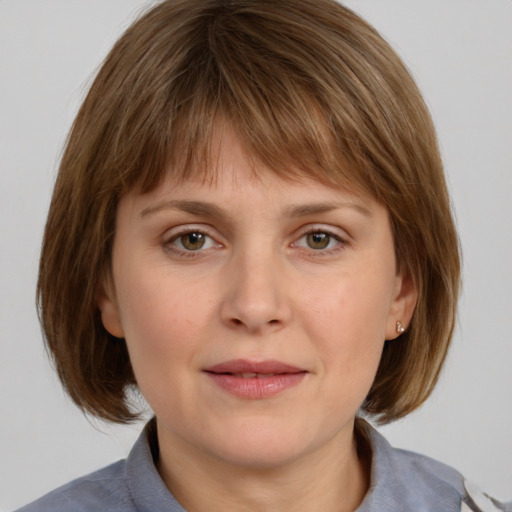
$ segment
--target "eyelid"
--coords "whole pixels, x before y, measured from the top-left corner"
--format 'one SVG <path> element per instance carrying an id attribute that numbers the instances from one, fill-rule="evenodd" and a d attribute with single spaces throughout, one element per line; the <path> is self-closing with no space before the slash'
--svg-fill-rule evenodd
<path id="1" fill-rule="evenodd" d="M 226 245 L 218 239 L 221 238 L 215 229 L 208 225 L 202 224 L 184 224 L 169 229 L 163 234 L 161 244 L 165 251 L 173 254 L 179 257 L 199 257 L 204 256 L 212 250 L 219 249 Z M 293 237 L 293 242 L 289 245 L 293 248 L 301 249 L 309 252 L 318 254 L 318 256 L 331 254 L 346 247 L 350 242 L 350 236 L 347 231 L 336 226 L 321 224 L 308 224 L 298 229 Z M 195 250 L 182 248 L 174 244 L 174 241 L 187 234 L 196 232 L 200 233 L 211 239 L 213 242 L 212 246 Z M 315 249 L 298 243 L 302 238 L 313 233 L 324 233 L 338 242 L 334 246 L 321 249 Z"/>
<path id="2" fill-rule="evenodd" d="M 165 231 L 162 237 L 165 240 L 169 240 L 180 236 L 184 234 L 190 233 L 197 232 L 204 234 L 212 238 L 216 239 L 219 237 L 213 233 L 214 229 L 210 226 L 206 224 L 198 224 L 192 223 L 190 224 L 181 224 L 173 227 Z"/>
<path id="3" fill-rule="evenodd" d="M 211 227 L 203 224 L 193 225 L 195 224 L 188 224 L 177 226 L 166 231 L 162 237 L 162 245 L 166 251 L 173 253 L 179 256 L 193 257 L 212 249 L 219 248 L 224 245 L 218 239 L 219 237 L 212 233 Z M 205 249 L 200 248 L 196 251 L 178 247 L 172 243 L 179 238 L 190 233 L 200 233 L 211 239 L 213 242 L 213 246 Z"/>
<path id="4" fill-rule="evenodd" d="M 296 231 L 295 239 L 299 238 L 310 233 L 316 233 L 314 232 L 324 233 L 328 234 L 332 236 L 348 242 L 351 237 L 349 233 L 344 229 L 335 226 L 323 224 L 318 224 L 314 223 L 303 226 Z"/>
<path id="5" fill-rule="evenodd" d="M 343 248 L 349 244 L 350 235 L 346 231 L 336 227 L 317 224 L 311 224 L 302 227 L 294 238 L 294 242 L 290 245 L 293 247 L 302 248 L 319 254 L 333 252 L 342 248 Z M 313 233 L 324 233 L 333 238 L 339 243 L 334 247 L 323 249 L 317 249 L 309 248 L 304 245 L 298 245 L 299 241 L 306 236 Z"/>

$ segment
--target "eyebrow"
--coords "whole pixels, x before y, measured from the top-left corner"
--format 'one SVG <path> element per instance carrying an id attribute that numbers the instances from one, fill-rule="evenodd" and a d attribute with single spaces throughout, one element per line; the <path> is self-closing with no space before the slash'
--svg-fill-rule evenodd
<path id="1" fill-rule="evenodd" d="M 176 200 L 167 200 L 155 204 L 142 210 L 140 216 L 143 218 L 157 213 L 163 210 L 178 210 L 200 217 L 209 217 L 222 219 L 228 217 L 228 214 L 220 207 L 212 203 L 204 201 Z M 284 211 L 284 215 L 291 218 L 302 217 L 348 208 L 354 209 L 366 217 L 372 217 L 371 210 L 362 204 L 355 202 L 343 202 L 339 203 L 333 202 L 323 202 L 321 203 L 314 203 L 288 206 Z"/>
<path id="2" fill-rule="evenodd" d="M 170 200 L 157 203 L 142 210 L 140 216 L 144 217 L 155 214 L 160 211 L 169 209 L 180 210 L 193 215 L 220 218 L 226 217 L 226 215 L 221 208 L 212 203 L 200 201 L 178 200 Z"/>
<path id="3" fill-rule="evenodd" d="M 324 202 L 320 203 L 316 203 L 301 205 L 292 205 L 285 210 L 285 215 L 292 217 L 302 217 L 322 213 L 326 213 L 335 210 L 349 208 L 354 209 L 365 216 L 370 217 L 372 216 L 370 209 L 361 204 L 354 202 L 344 202 L 338 203 L 332 202 Z"/>

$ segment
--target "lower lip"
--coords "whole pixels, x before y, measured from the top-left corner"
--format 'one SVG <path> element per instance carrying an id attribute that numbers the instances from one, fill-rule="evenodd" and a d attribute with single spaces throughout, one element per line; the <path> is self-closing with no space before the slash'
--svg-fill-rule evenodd
<path id="1" fill-rule="evenodd" d="M 222 389 L 238 397 L 249 399 L 261 399 L 271 397 L 276 395 L 299 384 L 306 376 L 306 372 L 281 374 L 265 377 L 244 378 L 229 374 L 221 374 L 206 372 L 207 375 L 212 379 L 214 383 Z"/>

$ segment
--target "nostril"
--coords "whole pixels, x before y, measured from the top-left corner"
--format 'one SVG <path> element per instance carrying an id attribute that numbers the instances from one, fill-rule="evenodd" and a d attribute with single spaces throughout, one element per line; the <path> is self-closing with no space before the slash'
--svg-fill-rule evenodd
<path id="1" fill-rule="evenodd" d="M 245 323 L 241 320 L 237 318 L 232 318 L 231 322 L 235 325 L 239 326 L 244 324 Z M 276 325 L 280 324 L 280 321 L 277 319 L 273 319 L 269 321 L 268 320 L 268 325 Z"/>

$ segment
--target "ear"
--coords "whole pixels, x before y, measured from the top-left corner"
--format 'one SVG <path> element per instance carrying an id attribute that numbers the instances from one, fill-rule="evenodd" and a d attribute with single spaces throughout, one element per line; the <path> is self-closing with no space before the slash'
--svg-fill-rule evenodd
<path id="1" fill-rule="evenodd" d="M 408 274 L 400 274 L 396 275 L 394 294 L 389 313 L 386 329 L 386 340 L 393 340 L 400 336 L 401 332 L 397 331 L 397 321 L 401 324 L 406 331 L 408 328 L 418 300 L 418 291 L 417 286 L 413 278 Z"/>
<path id="2" fill-rule="evenodd" d="M 124 332 L 121 321 L 118 304 L 115 295 L 113 284 L 109 278 L 105 278 L 99 288 L 97 296 L 97 303 L 100 310 L 103 327 L 113 336 L 120 338 L 124 338 Z"/>

